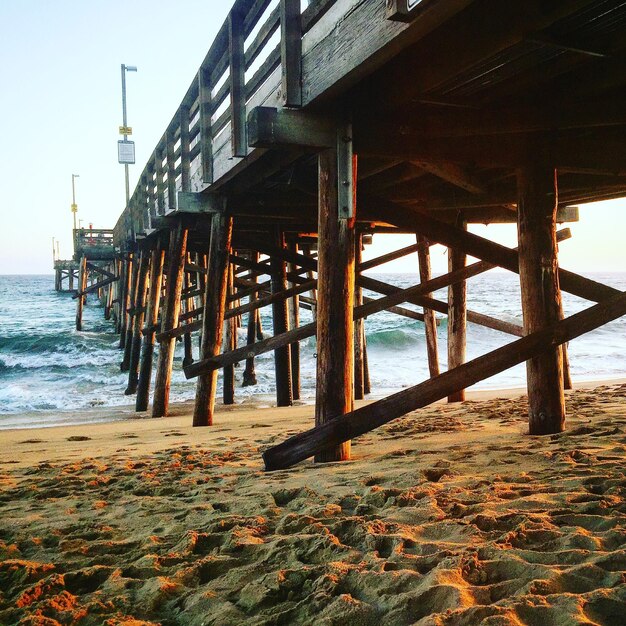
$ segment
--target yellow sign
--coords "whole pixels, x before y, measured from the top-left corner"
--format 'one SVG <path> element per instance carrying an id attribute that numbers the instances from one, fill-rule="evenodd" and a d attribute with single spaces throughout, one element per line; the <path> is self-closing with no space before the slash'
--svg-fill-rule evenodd
<path id="1" fill-rule="evenodd" d="M 128 127 L 120 126 L 119 129 L 119 134 L 122 135 L 132 135 L 132 127 Z"/>
<path id="2" fill-rule="evenodd" d="M 77 213 L 77 204 L 71 204 L 71 212 L 76 213 Z"/>

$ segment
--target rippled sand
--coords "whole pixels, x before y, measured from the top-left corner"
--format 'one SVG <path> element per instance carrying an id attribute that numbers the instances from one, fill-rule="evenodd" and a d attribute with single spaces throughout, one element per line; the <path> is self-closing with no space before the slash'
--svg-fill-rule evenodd
<path id="1" fill-rule="evenodd" d="M 352 462 L 319 466 L 309 462 L 287 471 L 264 473 L 260 456 L 261 450 L 310 425 L 311 408 L 273 409 L 221 408 L 213 429 L 191 429 L 187 406 L 176 408 L 180 416 L 161 420 L 142 419 L 83 427 L 5 432 L 0 438 L 0 624 L 215 625 L 245 624 L 388 625 L 623 625 L 626 620 L 626 384 L 568 394 L 568 431 L 548 438 L 525 435 L 525 399 L 509 398 L 430 406 L 354 441 Z"/>

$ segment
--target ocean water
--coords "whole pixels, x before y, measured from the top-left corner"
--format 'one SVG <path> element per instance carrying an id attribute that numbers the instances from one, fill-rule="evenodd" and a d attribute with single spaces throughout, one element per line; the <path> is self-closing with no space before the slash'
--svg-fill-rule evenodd
<path id="1" fill-rule="evenodd" d="M 103 320 L 103 310 L 95 298 L 90 298 L 84 312 L 84 332 L 74 331 L 75 302 L 70 294 L 54 292 L 53 277 L 49 276 L 0 276 L 0 428 L 46 425 L 79 418 L 63 418 L 63 413 L 94 407 L 132 404 L 135 399 L 124 396 L 128 375 L 119 371 L 122 356 L 112 322 Z M 424 380 L 428 375 L 423 323 L 383 311 L 365 320 L 373 397 L 383 396 Z M 596 380 L 626 376 L 626 321 L 624 317 L 571 342 L 569 349 L 572 377 L 576 380 Z M 512 322 L 522 323 L 518 278 L 510 273 L 492 271 L 469 280 L 467 308 Z M 269 353 L 256 358 L 258 386 L 241 388 L 242 367 L 236 369 L 238 402 L 249 402 L 253 398 L 269 405 L 273 402 L 273 355 Z M 506 344 L 514 338 L 496 331 L 468 323 L 467 359 L 471 359 Z M 301 342 L 302 394 L 305 401 L 314 399 L 315 371 L 315 338 Z M 194 398 L 195 382 L 186 380 L 181 370 L 182 344 L 177 344 L 171 396 L 173 402 Z M 521 387 L 525 385 L 525 368 L 523 364 L 480 383 L 476 388 Z M 596 273 L 588 277 L 626 291 L 626 273 Z M 416 283 L 418 277 L 408 274 L 374 274 L 376 278 L 404 288 Z M 569 315 L 590 305 L 585 301 L 564 293 L 564 312 Z M 441 319 L 438 334 L 442 372 L 446 365 L 446 318 Z M 271 333 L 271 309 L 262 312 L 264 332 Z M 301 311 L 301 324 L 311 321 L 310 312 Z M 245 329 L 240 329 L 239 344 L 245 343 Z M 446 289 L 435 294 L 440 299 L 446 299 Z M 194 336 L 194 358 L 198 357 L 197 341 Z"/>

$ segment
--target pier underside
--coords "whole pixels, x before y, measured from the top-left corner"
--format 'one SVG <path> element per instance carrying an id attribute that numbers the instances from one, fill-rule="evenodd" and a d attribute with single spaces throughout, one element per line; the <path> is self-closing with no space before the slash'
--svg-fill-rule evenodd
<path id="1" fill-rule="evenodd" d="M 167 415 L 175 341 L 182 336 L 185 346 L 184 374 L 198 383 L 193 425 L 212 425 L 218 371 L 223 370 L 225 404 L 235 401 L 233 365 L 246 362 L 245 384 L 254 384 L 254 356 L 274 352 L 277 405 L 288 405 L 299 397 L 299 340 L 317 336 L 317 385 L 315 428 L 265 452 L 266 468 L 287 467 L 312 455 L 319 461 L 349 459 L 351 438 L 439 398 L 461 401 L 466 387 L 519 363 L 527 362 L 530 433 L 557 433 L 565 428 L 564 388 L 570 386 L 566 342 L 626 313 L 626 294 L 558 267 L 558 243 L 571 235 L 557 224 L 578 220 L 578 204 L 626 196 L 626 2 L 602 0 L 424 1 L 410 11 L 399 2 L 315 1 L 301 14 L 299 1 L 238 0 L 146 167 L 113 233 L 115 254 L 99 264 L 101 294 L 114 314 L 125 352 L 121 369 L 129 372 L 128 394 L 137 394 L 137 411 L 149 408 L 153 364 L 156 370 L 152 406 L 153 417 Z M 431 379 L 354 412 L 352 402 L 370 392 L 364 318 L 382 310 L 424 321 Z M 520 274 L 523 327 L 467 309 L 467 280 L 496 266 Z M 513 335 L 511 344 L 468 363 L 465 357 L 467 321 Z M 413 254 L 421 282 L 403 290 L 362 273 L 389 260 Z M 361 262 L 362 247 L 377 233 L 415 234 L 415 245 L 372 261 Z M 517 223 L 518 249 L 509 249 L 467 231 L 470 223 Z M 435 312 L 448 316 L 448 371 L 440 374 Z M 429 246 L 438 243 L 449 248 L 449 273 L 430 278 Z M 582 313 L 563 320 L 561 290 L 595 303 Z M 272 306 L 273 336 L 263 338 L 258 311 Z M 312 309 L 315 322 L 300 326 L 299 309 Z M 247 325 L 246 346 L 236 346 L 237 326 Z M 200 359 L 193 362 L 192 337 L 200 332 Z M 447 286 L 447 301 L 433 299 L 432 292 Z M 79 308 L 88 288 L 80 282 Z M 375 300 L 363 296 L 363 289 L 380 294 Z M 90 259 L 82 254 L 81 277 Z"/>

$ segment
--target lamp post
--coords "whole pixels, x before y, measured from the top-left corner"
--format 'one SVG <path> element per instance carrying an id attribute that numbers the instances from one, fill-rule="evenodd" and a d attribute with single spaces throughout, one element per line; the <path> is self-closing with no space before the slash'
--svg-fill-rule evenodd
<path id="1" fill-rule="evenodd" d="M 121 64 L 122 95 L 123 121 L 123 128 L 120 130 L 123 135 L 125 143 L 128 139 L 127 113 L 126 104 L 126 77 L 125 79 L 126 72 L 137 72 L 137 66 L 128 66 L 124 64 Z M 129 174 L 128 163 L 124 163 L 125 171 L 125 182 L 126 202 L 126 206 L 128 206 L 130 198 L 129 183 Z"/>
<path id="2" fill-rule="evenodd" d="M 72 199 L 71 210 L 73 214 L 73 227 L 76 231 L 76 221 L 77 207 L 75 195 L 75 178 L 80 176 L 76 174 L 72 174 Z"/>

